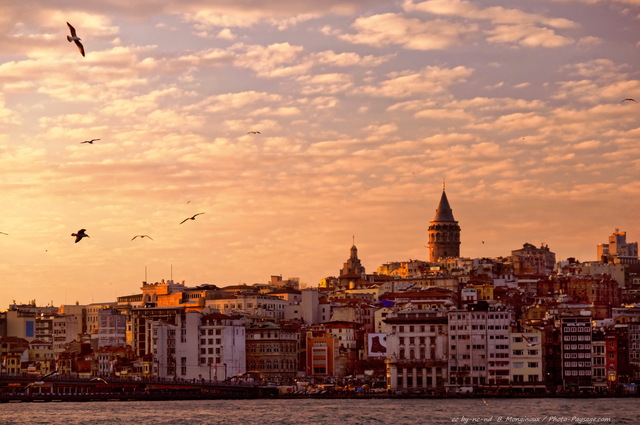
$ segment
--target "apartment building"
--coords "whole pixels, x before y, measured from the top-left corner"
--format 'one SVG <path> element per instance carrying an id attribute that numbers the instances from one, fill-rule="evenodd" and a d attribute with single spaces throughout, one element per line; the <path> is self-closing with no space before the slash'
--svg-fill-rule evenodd
<path id="1" fill-rule="evenodd" d="M 592 389 L 592 323 L 590 317 L 564 317 L 560 319 L 561 345 L 562 368 L 563 386 L 565 390 L 571 390 L 575 391 Z"/>
<path id="2" fill-rule="evenodd" d="M 509 387 L 511 371 L 510 358 L 510 331 L 515 322 L 515 315 L 513 310 L 501 305 L 490 305 L 484 301 L 468 306 L 466 310 L 456 310 L 448 312 L 449 358 L 448 362 L 449 374 L 449 385 L 452 390 L 464 386 L 480 386 L 494 389 L 500 387 Z"/>
<path id="3" fill-rule="evenodd" d="M 246 328 L 246 351 L 247 371 L 258 376 L 265 381 L 274 382 L 294 382 L 298 369 L 298 332 L 293 326 L 283 325 L 272 322 L 266 322 L 251 325 Z"/>
<path id="4" fill-rule="evenodd" d="M 448 380 L 447 358 L 448 354 L 447 321 L 446 311 L 416 310 L 402 310 L 393 315 L 389 314 L 384 321 L 386 325 L 387 333 L 386 343 L 387 389 L 398 392 L 430 392 L 443 391 Z"/>
<path id="5" fill-rule="evenodd" d="M 512 327 L 510 337 L 510 371 L 509 380 L 513 389 L 531 393 L 545 390 L 543 367 L 542 331 L 531 327 L 526 326 L 522 327 Z"/>

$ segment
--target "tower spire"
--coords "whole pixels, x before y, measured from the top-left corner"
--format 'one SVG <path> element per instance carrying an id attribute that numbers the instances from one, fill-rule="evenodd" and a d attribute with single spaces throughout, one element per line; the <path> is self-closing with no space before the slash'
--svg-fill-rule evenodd
<path id="1" fill-rule="evenodd" d="M 445 180 L 443 177 L 442 186 L 443 189 L 438 207 L 434 218 L 429 224 L 428 232 L 429 236 L 429 256 L 432 263 L 444 258 L 459 257 L 460 249 L 460 227 L 455 219 L 445 191 Z"/>

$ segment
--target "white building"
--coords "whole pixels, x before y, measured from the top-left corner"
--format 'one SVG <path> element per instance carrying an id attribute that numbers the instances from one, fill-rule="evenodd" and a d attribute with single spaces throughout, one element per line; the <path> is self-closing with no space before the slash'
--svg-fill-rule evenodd
<path id="1" fill-rule="evenodd" d="M 511 355 L 510 362 L 510 373 L 509 378 L 513 388 L 518 388 L 525 392 L 545 391 L 542 356 L 543 352 L 542 345 L 542 332 L 536 329 L 526 326 L 522 329 L 512 328 L 510 336 Z"/>
<path id="2" fill-rule="evenodd" d="M 389 314 L 385 320 L 387 332 L 386 344 L 387 362 L 387 388 L 392 391 L 401 392 L 426 392 L 443 390 L 448 380 L 447 358 L 448 354 L 447 333 L 447 319 L 446 312 L 442 312 L 423 310 L 402 310 L 393 315 Z"/>
<path id="3" fill-rule="evenodd" d="M 240 293 L 223 298 L 206 300 L 205 306 L 217 310 L 224 314 L 232 314 L 236 312 L 242 312 L 263 317 L 277 319 L 285 319 L 285 309 L 289 302 L 276 296 L 254 293 Z"/>
<path id="4" fill-rule="evenodd" d="M 195 311 L 182 314 L 175 325 L 166 322 L 156 321 L 151 321 L 153 363 L 153 375 L 162 378 L 177 378 L 187 380 L 203 380 L 222 381 L 233 376 L 246 373 L 245 332 L 244 324 L 239 316 L 233 317 L 219 313 L 203 314 Z"/>
<path id="5" fill-rule="evenodd" d="M 126 316 L 113 309 L 101 309 L 98 313 L 98 348 L 109 346 L 114 347 L 122 347 L 126 345 Z"/>
<path id="6" fill-rule="evenodd" d="M 449 356 L 448 366 L 449 370 L 449 383 L 453 390 L 462 386 L 486 386 L 491 387 L 508 386 L 510 379 L 510 345 L 509 340 L 511 327 L 514 323 L 515 316 L 513 311 L 501 305 L 490 306 L 486 303 L 482 302 L 474 305 L 470 305 L 467 310 L 456 310 L 448 313 Z"/>
<path id="7" fill-rule="evenodd" d="M 60 353 L 66 350 L 67 344 L 77 339 L 79 332 L 79 325 L 77 317 L 74 315 L 63 315 L 53 318 L 53 349 L 55 353 Z"/>
<path id="8" fill-rule="evenodd" d="M 332 308 L 330 304 L 321 302 L 318 289 L 306 289 L 301 291 L 301 300 L 299 304 L 289 305 L 285 307 L 285 320 L 298 320 L 308 325 L 323 323 L 328 322 L 331 316 Z"/>
<path id="9" fill-rule="evenodd" d="M 230 316 L 218 313 L 213 313 L 202 316 L 199 329 L 199 365 L 205 368 L 211 379 L 220 381 L 246 372 L 246 357 L 245 330 L 243 319 L 238 316 Z M 206 380 L 208 376 L 203 373 L 202 375 Z"/>

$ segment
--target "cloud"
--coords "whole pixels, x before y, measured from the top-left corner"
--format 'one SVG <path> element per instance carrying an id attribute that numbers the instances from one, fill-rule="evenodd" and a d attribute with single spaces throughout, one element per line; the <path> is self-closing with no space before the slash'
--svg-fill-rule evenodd
<path id="1" fill-rule="evenodd" d="M 418 19 L 405 17 L 399 14 L 388 13 L 359 18 L 351 26 L 356 32 L 351 34 L 345 33 L 335 33 L 340 39 L 357 44 L 364 44 L 379 47 L 383 47 L 391 45 L 398 45 L 411 50 L 438 50 L 447 48 L 453 45 L 459 44 L 465 35 L 476 30 L 475 25 L 466 25 L 462 23 L 454 23 L 441 20 L 422 21 Z"/>
<path id="2" fill-rule="evenodd" d="M 434 66 L 428 66 L 417 72 L 406 71 L 402 72 L 394 72 L 387 75 L 387 79 L 376 85 L 362 87 L 361 92 L 370 96 L 381 97 L 400 98 L 413 96 L 419 94 L 427 94 L 432 95 L 446 92 L 451 85 L 465 81 L 472 74 L 473 70 L 469 68 L 462 66 L 451 68 L 445 68 Z"/>
<path id="3" fill-rule="evenodd" d="M 353 87 L 353 79 L 351 75 L 347 74 L 342 74 L 335 73 L 331 74 L 322 74 L 310 75 L 298 77 L 297 81 L 303 84 L 300 93 L 304 95 L 316 95 L 314 94 L 330 95 L 342 93 Z"/>
<path id="4" fill-rule="evenodd" d="M 571 38 L 557 33 L 558 30 L 571 30 L 578 26 L 575 22 L 564 18 L 554 18 L 534 13 L 529 13 L 513 8 L 507 8 L 496 6 L 483 8 L 471 2 L 462 0 L 429 0 L 417 3 L 412 0 L 406 0 L 403 5 L 404 9 L 409 12 L 423 12 L 434 15 L 480 23 L 489 22 L 492 26 L 481 30 L 487 34 L 486 40 L 490 43 L 505 44 L 516 44 L 526 47 L 560 47 L 574 42 Z"/>

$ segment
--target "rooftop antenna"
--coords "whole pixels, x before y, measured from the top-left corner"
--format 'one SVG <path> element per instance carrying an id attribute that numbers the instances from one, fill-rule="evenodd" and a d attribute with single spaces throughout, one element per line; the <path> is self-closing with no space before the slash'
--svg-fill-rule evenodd
<path id="1" fill-rule="evenodd" d="M 145 279 L 144 280 L 146 284 L 148 282 L 147 277 L 147 267 L 145 264 L 145 276 L 144 274 Z"/>
<path id="2" fill-rule="evenodd" d="M 445 190 L 445 179 L 443 176 L 442 183 L 442 189 L 444 193 Z"/>
<path id="3" fill-rule="evenodd" d="M 170 266 L 170 279 L 173 283 L 173 272 L 172 263 Z"/>

